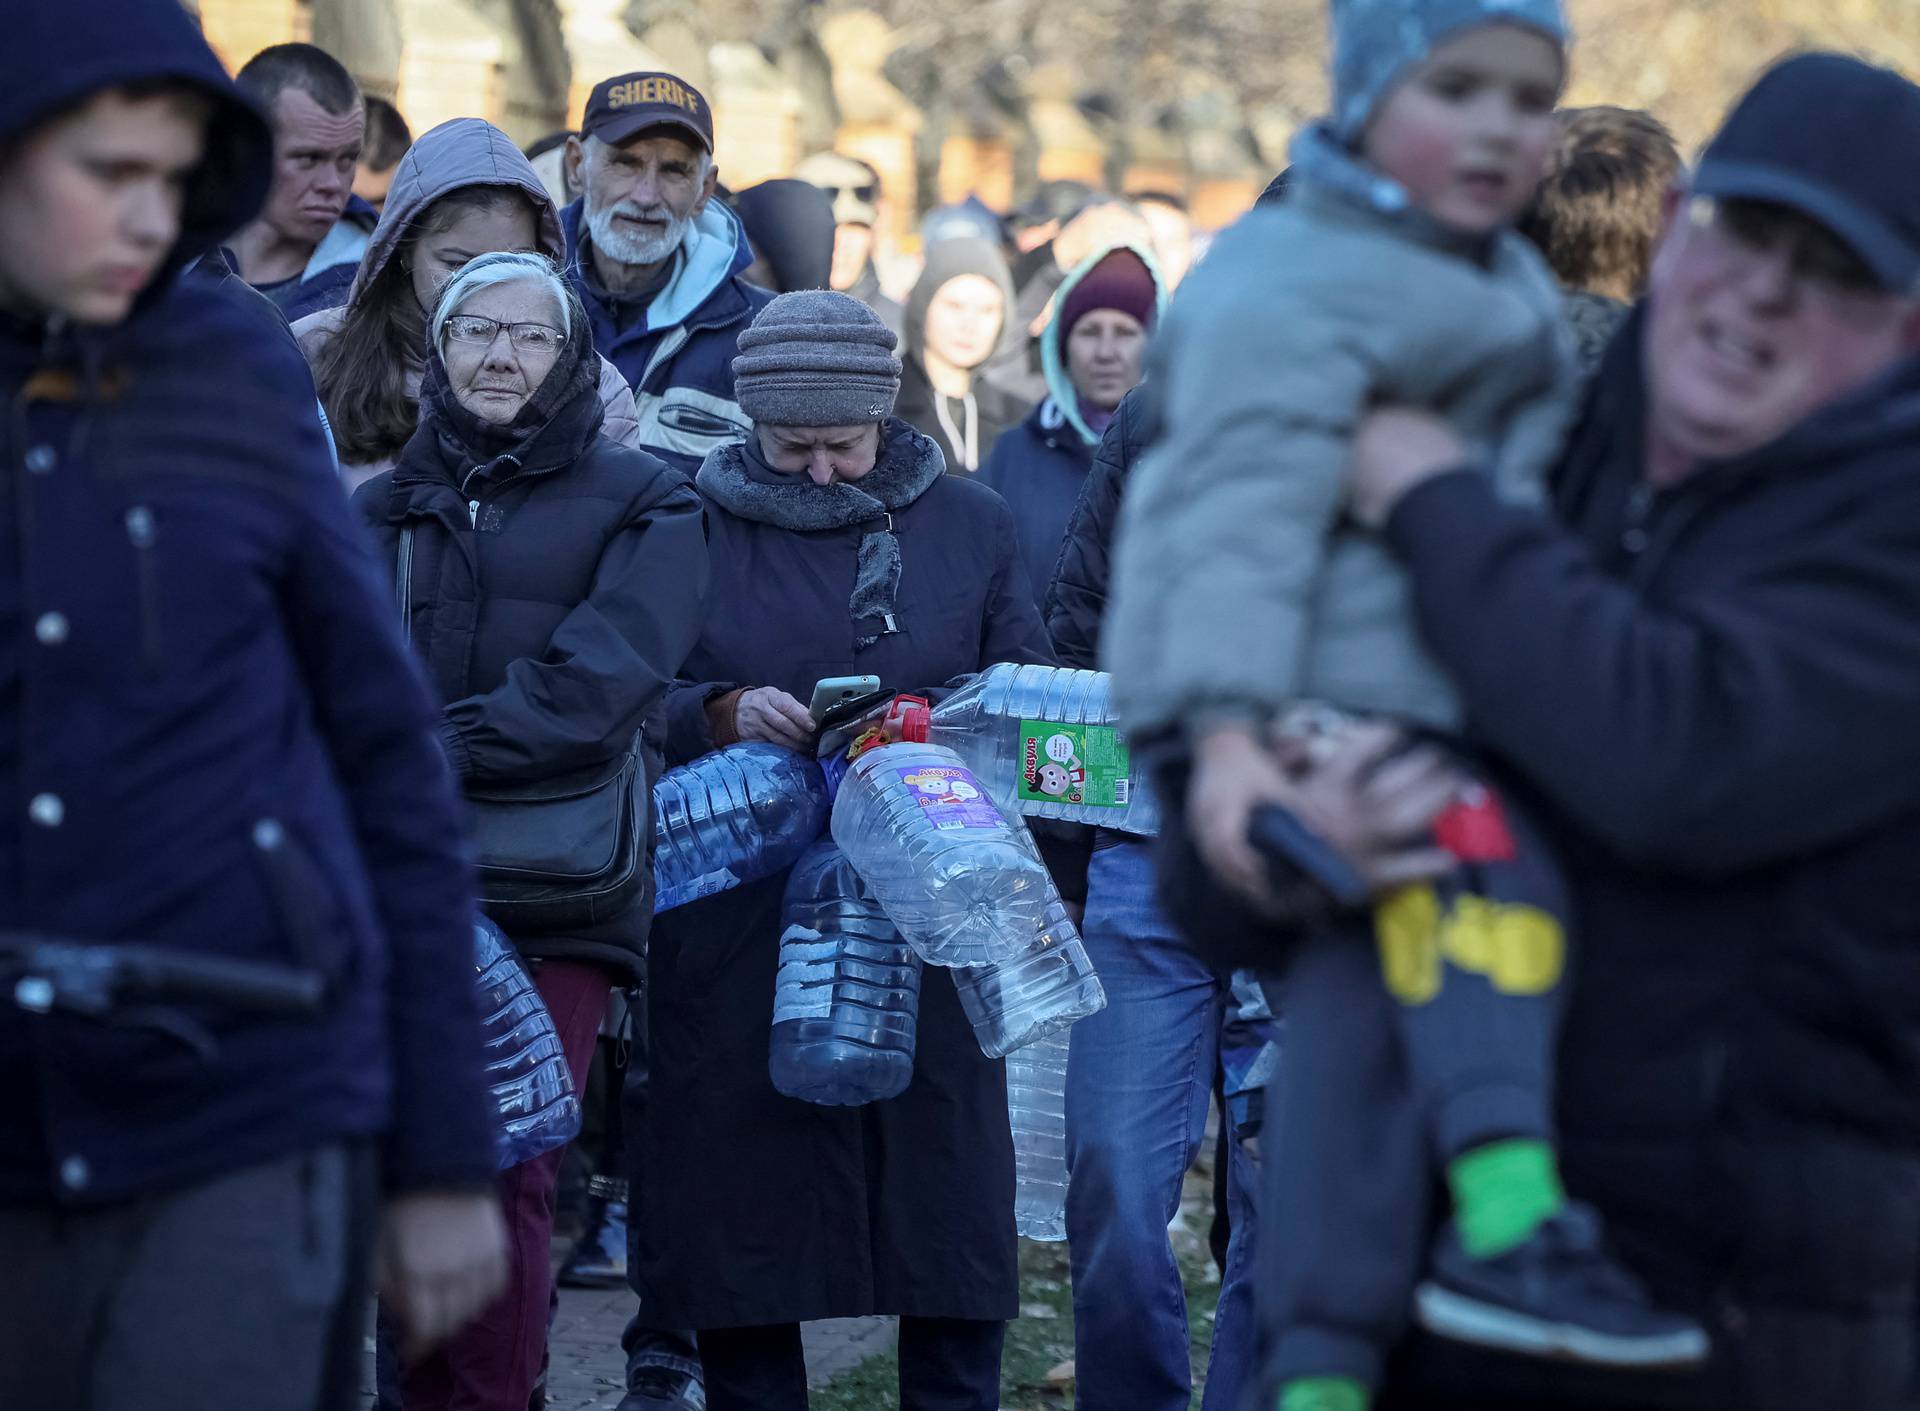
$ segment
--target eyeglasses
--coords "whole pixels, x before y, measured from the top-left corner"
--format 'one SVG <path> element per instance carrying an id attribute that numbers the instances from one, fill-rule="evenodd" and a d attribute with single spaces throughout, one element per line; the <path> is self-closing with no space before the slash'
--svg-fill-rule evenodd
<path id="1" fill-rule="evenodd" d="M 1877 295 L 1887 292 L 1876 274 L 1849 247 L 1819 223 L 1789 207 L 1765 202 L 1695 197 L 1687 214 L 1693 226 L 1720 234 L 1730 257 L 1747 262 L 1782 252 L 1793 276 L 1826 294 L 1845 296 Z"/>
<path id="2" fill-rule="evenodd" d="M 837 197 L 844 194 L 850 194 L 861 201 L 871 203 L 877 201 L 879 194 L 879 187 L 876 182 L 855 186 L 827 186 L 822 188 L 832 196 Z"/>
<path id="3" fill-rule="evenodd" d="M 506 330 L 513 346 L 519 351 L 533 353 L 557 353 L 565 343 L 565 335 L 559 330 L 547 325 L 530 322 L 506 323 L 478 315 L 455 315 L 445 320 L 442 326 L 448 338 L 457 342 L 478 345 L 492 345 L 501 330 Z"/>

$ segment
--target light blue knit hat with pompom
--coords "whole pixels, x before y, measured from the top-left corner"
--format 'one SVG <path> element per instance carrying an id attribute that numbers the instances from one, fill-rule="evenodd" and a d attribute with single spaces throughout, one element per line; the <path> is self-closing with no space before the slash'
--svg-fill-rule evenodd
<path id="1" fill-rule="evenodd" d="M 1337 136 L 1351 143 L 1365 128 L 1381 102 L 1410 68 L 1421 62 L 1436 47 L 1460 31 L 1503 22 L 1536 30 L 1564 49 L 1571 35 L 1559 0 L 1332 0 L 1334 126 Z"/>

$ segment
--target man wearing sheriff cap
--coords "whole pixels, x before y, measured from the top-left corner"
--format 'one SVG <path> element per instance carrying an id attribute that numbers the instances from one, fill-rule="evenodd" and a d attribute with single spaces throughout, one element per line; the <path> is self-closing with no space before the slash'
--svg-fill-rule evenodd
<path id="1" fill-rule="evenodd" d="M 715 195 L 714 132 L 711 106 L 693 85 L 666 73 L 628 73 L 601 82 L 588 97 L 581 133 L 568 141 L 567 175 L 584 195 L 563 213 L 570 277 L 588 312 L 596 347 L 631 383 L 641 419 L 641 444 L 691 476 L 713 447 L 740 438 L 749 427 L 734 397 L 731 363 L 739 334 L 772 296 L 742 278 L 753 256 L 740 223 Z"/>

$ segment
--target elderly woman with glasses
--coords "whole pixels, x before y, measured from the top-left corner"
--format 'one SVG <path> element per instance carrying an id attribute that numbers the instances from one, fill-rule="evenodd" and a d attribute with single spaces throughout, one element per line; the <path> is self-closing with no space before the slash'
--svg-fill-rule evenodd
<path id="1" fill-rule="evenodd" d="M 451 770 L 469 790 L 532 783 L 587 770 L 623 756 L 641 732 L 650 780 L 658 776 L 665 693 L 699 634 L 708 568 L 700 500 L 684 477 L 651 456 L 607 440 L 588 322 L 571 288 L 542 255 L 500 252 L 475 258 L 447 283 L 432 312 L 418 426 L 393 469 L 365 483 L 353 498 L 398 575 L 397 607 L 442 709 L 439 733 Z M 507 1292 L 450 1344 L 403 1369 L 409 1411 L 445 1406 L 479 1386 L 485 1406 L 524 1411 L 542 1364 L 549 1295 L 548 1247 L 560 1150 L 502 1172 L 500 1193 L 513 1244 L 513 1271 Z M 582 1085 L 611 986 L 636 984 L 642 973 L 652 902 L 650 887 L 622 915 L 553 933 L 507 926 L 555 1020 L 576 1084 Z"/>

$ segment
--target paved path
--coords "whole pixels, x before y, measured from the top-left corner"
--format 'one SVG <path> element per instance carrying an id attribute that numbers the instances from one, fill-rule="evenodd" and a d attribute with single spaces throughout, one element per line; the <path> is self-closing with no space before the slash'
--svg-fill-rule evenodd
<path id="1" fill-rule="evenodd" d="M 612 1411 L 624 1394 L 624 1363 L 619 1339 L 635 1304 L 630 1291 L 563 1290 L 551 1338 L 547 1405 L 550 1411 Z M 896 1337 L 895 1319 L 877 1317 L 834 1320 L 805 1325 L 803 1332 L 810 1386 L 818 1387 L 871 1356 L 890 1350 Z"/>
<path id="2" fill-rule="evenodd" d="M 547 1411 L 613 1411 L 624 1395 L 624 1360 L 619 1341 L 635 1303 L 630 1291 L 561 1289 L 559 1307 L 551 1334 Z M 896 1319 L 875 1317 L 832 1320 L 805 1325 L 803 1331 L 810 1386 L 819 1387 L 865 1359 L 892 1349 L 896 1335 Z M 369 1344 L 366 1366 L 367 1406 L 372 1406 L 372 1352 Z"/>

